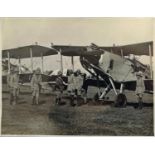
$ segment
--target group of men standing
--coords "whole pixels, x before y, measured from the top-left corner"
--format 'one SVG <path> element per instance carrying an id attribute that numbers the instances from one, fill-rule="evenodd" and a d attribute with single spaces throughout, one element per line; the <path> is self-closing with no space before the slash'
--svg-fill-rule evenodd
<path id="1" fill-rule="evenodd" d="M 82 93 L 82 89 L 84 78 L 82 75 L 80 70 L 78 69 L 77 71 L 73 72 L 73 70 L 69 69 L 71 70 L 68 70 L 67 74 L 68 82 L 66 83 L 63 81 L 62 76 L 62 72 L 60 71 L 59 70 L 58 77 L 56 80 L 56 87 L 58 91 L 58 93 L 56 99 L 56 104 L 60 104 L 62 99 L 63 90 L 65 85 L 67 85 L 67 87 L 68 95 L 70 99 L 70 103 L 72 106 L 77 105 L 78 105 L 78 101 L 77 101 L 81 95 Z M 75 99 L 76 103 L 74 101 Z"/>
<path id="2" fill-rule="evenodd" d="M 65 84 L 67 87 L 68 95 L 70 99 L 70 103 L 72 106 L 77 105 L 78 105 L 78 100 L 81 95 L 83 91 L 82 86 L 83 86 L 84 76 L 82 75 L 80 70 L 78 69 L 77 71 L 73 72 L 73 70 L 68 70 L 67 77 L 68 77 L 68 81 L 67 83 L 63 80 L 61 71 L 58 72 L 58 76 L 56 79 L 56 90 L 57 88 L 56 101 L 55 99 L 56 104 L 60 104 L 62 101 L 62 97 Z M 17 102 L 19 94 L 20 89 L 19 84 L 19 72 L 18 68 L 14 68 L 16 69 L 10 71 L 10 73 L 7 78 L 7 83 L 9 88 L 10 94 L 10 104 L 13 105 L 17 104 Z M 31 80 L 32 98 L 32 104 L 39 104 L 39 99 L 41 88 L 42 79 L 41 72 L 40 68 L 37 68 L 33 73 Z M 137 79 L 136 84 L 136 93 L 138 101 L 138 108 L 140 108 L 141 109 L 143 105 L 142 103 L 143 103 L 142 99 L 145 88 L 142 72 L 137 72 L 136 75 Z M 86 101 L 86 97 L 83 97 L 84 101 L 85 103 Z"/>
<path id="3" fill-rule="evenodd" d="M 57 88 L 56 101 L 55 99 L 56 104 L 60 104 L 60 103 L 62 100 L 62 96 L 65 84 L 67 86 L 67 90 L 70 98 L 71 98 L 71 105 L 73 105 L 75 95 L 76 96 L 76 100 L 81 94 L 81 91 L 83 83 L 83 78 L 80 70 L 75 71 L 74 74 L 72 70 L 68 70 L 67 77 L 68 75 L 68 83 L 65 83 L 63 79 L 62 78 L 62 72 L 60 71 L 58 72 L 58 76 L 56 79 L 56 90 Z M 9 88 L 10 96 L 10 104 L 13 105 L 17 104 L 18 99 L 20 90 L 19 81 L 19 72 L 18 68 L 16 68 L 12 70 L 11 69 L 10 73 L 7 78 L 7 84 Z M 42 79 L 41 72 L 40 68 L 36 68 L 38 69 L 34 70 L 30 81 L 32 94 L 32 104 L 36 105 L 39 104 L 39 95 L 40 97 Z"/>
<path id="4" fill-rule="evenodd" d="M 10 70 L 10 73 L 7 78 L 7 84 L 9 88 L 10 96 L 10 104 L 13 105 L 17 104 L 18 99 L 20 90 L 19 83 L 19 72 L 18 68 L 17 68 Z M 32 96 L 32 104 L 39 104 L 39 97 L 41 89 L 41 85 L 42 79 L 41 72 L 40 68 L 36 68 L 38 69 L 34 70 L 31 80 L 31 84 Z"/>

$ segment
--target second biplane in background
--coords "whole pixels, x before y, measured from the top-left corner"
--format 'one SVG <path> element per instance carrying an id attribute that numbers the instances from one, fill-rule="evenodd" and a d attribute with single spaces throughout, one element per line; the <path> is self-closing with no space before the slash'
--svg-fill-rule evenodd
<path id="1" fill-rule="evenodd" d="M 8 49 L 2 50 L 2 57 L 3 59 L 7 59 L 7 71 L 9 75 L 12 66 L 10 62 L 10 59 L 14 59 L 18 60 L 18 66 L 15 66 L 19 68 L 20 86 L 20 88 L 24 91 L 30 91 L 30 81 L 33 73 L 34 67 L 34 63 L 33 58 L 41 57 L 41 69 L 42 73 L 41 73 L 43 81 L 42 82 L 42 90 L 44 91 L 48 91 L 52 88 L 48 85 L 49 83 L 47 82 L 51 81 L 51 76 L 44 74 L 44 56 L 57 55 L 57 51 L 53 49 L 47 47 L 41 46 L 36 43 L 35 45 L 23 46 L 21 47 Z M 29 58 L 31 63 L 30 71 L 28 74 L 28 72 L 24 73 L 21 72 L 22 67 L 21 60 L 22 59 L 27 59 L 25 58 Z M 6 83 L 6 74 L 5 74 L 2 79 L 3 79 L 3 84 Z"/>

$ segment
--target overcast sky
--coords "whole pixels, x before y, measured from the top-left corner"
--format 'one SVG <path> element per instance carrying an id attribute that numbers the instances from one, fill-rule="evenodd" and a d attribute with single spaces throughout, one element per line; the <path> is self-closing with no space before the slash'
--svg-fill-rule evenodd
<path id="1" fill-rule="evenodd" d="M 153 18 L 4 18 L 2 24 L 2 49 L 14 48 L 27 45 L 33 44 L 37 41 L 39 45 L 50 47 L 50 43 L 66 45 L 90 45 L 92 42 L 102 46 L 112 46 L 113 44 L 120 45 L 136 43 L 140 42 L 153 41 Z M 50 56 L 45 58 L 45 62 L 44 66 L 47 70 L 59 68 L 58 60 L 59 60 L 58 56 Z M 64 58 L 64 66 L 68 68 L 70 67 L 70 61 L 68 58 Z M 24 60 L 21 62 L 29 67 L 30 64 L 28 60 Z M 40 66 L 40 59 L 35 59 L 36 66 Z M 145 64 L 149 61 L 143 57 L 141 59 Z M 76 61 L 76 67 L 77 69 L 80 65 L 78 61 Z"/>

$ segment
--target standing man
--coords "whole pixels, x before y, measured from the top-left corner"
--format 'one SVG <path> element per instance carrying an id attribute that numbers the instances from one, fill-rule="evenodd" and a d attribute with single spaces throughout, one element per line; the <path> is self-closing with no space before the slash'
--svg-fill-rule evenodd
<path id="1" fill-rule="evenodd" d="M 140 71 L 136 73 L 137 80 L 136 83 L 136 94 L 138 98 L 138 108 L 141 109 L 142 109 L 143 105 L 143 99 L 142 101 L 143 94 L 145 90 L 145 87 L 142 73 L 141 71 Z"/>
<path id="2" fill-rule="evenodd" d="M 7 78 L 7 83 L 9 88 L 10 96 L 10 104 L 12 105 L 16 105 L 17 103 L 18 98 L 19 94 L 19 77 L 18 72 L 19 72 L 18 68 L 13 69 L 15 70 L 12 69 L 10 72 L 10 73 Z"/>
<path id="3" fill-rule="evenodd" d="M 78 100 L 81 95 L 81 91 L 82 93 L 81 89 L 82 91 L 83 79 L 81 75 L 81 71 L 78 69 L 74 75 L 74 81 L 75 93 L 77 101 L 77 106 L 78 104 Z"/>
<path id="4" fill-rule="evenodd" d="M 55 101 L 58 106 L 60 103 L 61 103 L 63 91 L 64 89 L 64 85 L 68 85 L 63 81 L 62 77 L 62 73 L 60 70 L 58 73 L 58 77 L 56 79 L 56 91 L 57 89 L 56 100 Z"/>
<path id="5" fill-rule="evenodd" d="M 74 79 L 73 70 L 68 70 L 67 74 L 68 78 L 68 87 L 67 88 L 68 94 L 70 98 L 70 105 L 73 106 L 74 106 Z"/>
<path id="6" fill-rule="evenodd" d="M 39 99 L 41 88 L 41 84 L 42 80 L 41 73 L 40 75 L 41 71 L 40 68 L 38 68 L 34 71 L 31 81 L 32 96 L 32 104 L 39 104 Z"/>

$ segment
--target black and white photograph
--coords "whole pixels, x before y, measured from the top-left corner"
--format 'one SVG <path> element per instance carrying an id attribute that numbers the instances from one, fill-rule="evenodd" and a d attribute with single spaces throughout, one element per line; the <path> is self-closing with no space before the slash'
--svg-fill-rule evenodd
<path id="1" fill-rule="evenodd" d="M 36 17 L 20 17 L 8 18 L 1 18 L 2 46 L 2 56 L 1 60 L 2 76 L 2 108 L 1 131 L 2 136 L 50 136 L 54 135 L 85 136 L 154 136 L 153 97 L 154 93 L 153 82 L 153 63 L 154 53 L 153 30 L 154 18 L 148 17 L 143 18 L 131 17 Z"/>

